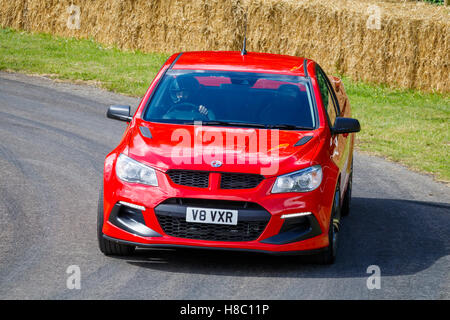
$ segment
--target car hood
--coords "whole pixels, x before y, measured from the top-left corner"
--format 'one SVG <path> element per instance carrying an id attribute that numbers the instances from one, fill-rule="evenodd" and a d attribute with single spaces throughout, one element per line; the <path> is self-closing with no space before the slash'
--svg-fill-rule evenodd
<path id="1" fill-rule="evenodd" d="M 261 174 L 265 176 L 274 176 L 294 171 L 310 164 L 315 152 L 318 136 L 314 131 L 268 130 L 268 129 L 186 125 L 159 123 L 150 123 L 138 119 L 130 132 L 127 154 L 132 158 L 164 172 L 171 169 L 211 171 Z M 311 139 L 304 144 L 298 143 L 303 137 L 303 141 Z"/>

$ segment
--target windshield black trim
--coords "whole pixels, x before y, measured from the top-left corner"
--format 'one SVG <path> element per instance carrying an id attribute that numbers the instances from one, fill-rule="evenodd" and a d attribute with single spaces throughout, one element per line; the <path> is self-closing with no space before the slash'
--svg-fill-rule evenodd
<path id="1" fill-rule="evenodd" d="M 182 55 L 184 53 L 182 52 L 180 53 L 179 53 L 177 57 L 175 59 L 171 64 L 167 70 L 171 70 L 176 63 Z"/>
<path id="2" fill-rule="evenodd" d="M 158 81 L 158 82 L 152 91 L 150 95 L 147 100 L 145 107 L 143 110 L 143 112 L 141 114 L 141 119 L 145 121 L 144 118 L 146 112 L 153 97 L 162 81 L 166 74 L 168 70 L 171 70 L 175 63 L 176 63 L 183 53 L 184 52 L 182 52 L 178 54 L 178 55 L 170 65 L 163 73 Z M 168 62 L 166 61 L 163 66 Z"/>
<path id="3" fill-rule="evenodd" d="M 306 80 L 311 102 L 312 105 L 310 106 L 313 108 L 314 114 L 314 123 L 315 125 L 313 130 L 315 130 L 319 128 L 320 126 L 320 121 L 319 117 L 318 108 L 314 92 L 313 84 L 312 83 L 310 78 L 309 76 Z"/>
<path id="4" fill-rule="evenodd" d="M 305 77 L 309 77 L 307 69 L 307 61 L 309 60 L 305 59 L 304 60 L 303 66 L 304 68 L 304 75 Z"/>

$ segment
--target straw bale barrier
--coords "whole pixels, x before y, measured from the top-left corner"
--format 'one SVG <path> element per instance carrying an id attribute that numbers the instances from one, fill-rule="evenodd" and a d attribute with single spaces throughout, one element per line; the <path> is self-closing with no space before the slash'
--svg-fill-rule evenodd
<path id="1" fill-rule="evenodd" d="M 241 50 L 243 37 L 245 12 L 248 12 L 248 51 L 280 53 L 308 57 L 319 62 L 327 72 L 347 75 L 353 79 L 427 91 L 450 92 L 450 8 L 414 2 L 361 0 L 132 0 L 0 0 L 0 26 L 35 32 L 45 32 L 67 37 L 92 38 L 104 44 L 117 46 L 126 49 L 137 49 L 148 52 L 172 52 L 192 50 Z M 73 4 L 80 8 L 80 29 L 68 28 L 68 21 L 73 23 L 76 12 L 67 9 Z M 373 28 L 375 10 L 380 14 L 379 28 Z"/>

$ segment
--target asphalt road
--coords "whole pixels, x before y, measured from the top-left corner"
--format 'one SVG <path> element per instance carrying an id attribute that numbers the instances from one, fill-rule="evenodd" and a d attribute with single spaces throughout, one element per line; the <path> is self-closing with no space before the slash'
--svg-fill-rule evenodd
<path id="1" fill-rule="evenodd" d="M 450 188 L 434 181 L 428 176 L 412 172 L 399 165 L 371 156 L 356 154 L 352 212 L 343 221 L 337 262 L 331 266 L 318 266 L 290 257 L 275 257 L 256 254 L 232 253 L 188 250 L 139 250 L 134 257 L 124 258 L 104 257 L 98 249 L 96 235 L 96 210 L 104 156 L 119 142 L 126 124 L 105 118 L 106 106 L 116 103 L 137 106 L 138 100 L 86 86 L 54 82 L 44 78 L 4 73 L 0 73 L 0 299 L 249 299 L 450 299 Z M 81 273 L 80 289 L 67 289 L 67 268 L 72 265 L 79 266 Z M 367 267 L 377 265 L 381 271 L 380 289 L 367 289 Z"/>

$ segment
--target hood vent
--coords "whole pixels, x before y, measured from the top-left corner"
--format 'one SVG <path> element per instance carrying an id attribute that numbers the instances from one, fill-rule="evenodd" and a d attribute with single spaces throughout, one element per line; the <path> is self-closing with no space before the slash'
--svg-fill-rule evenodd
<path id="1" fill-rule="evenodd" d="M 141 134 L 145 137 L 151 139 L 152 137 L 152 135 L 149 129 L 149 128 L 142 126 L 140 127 L 139 127 Z"/>

